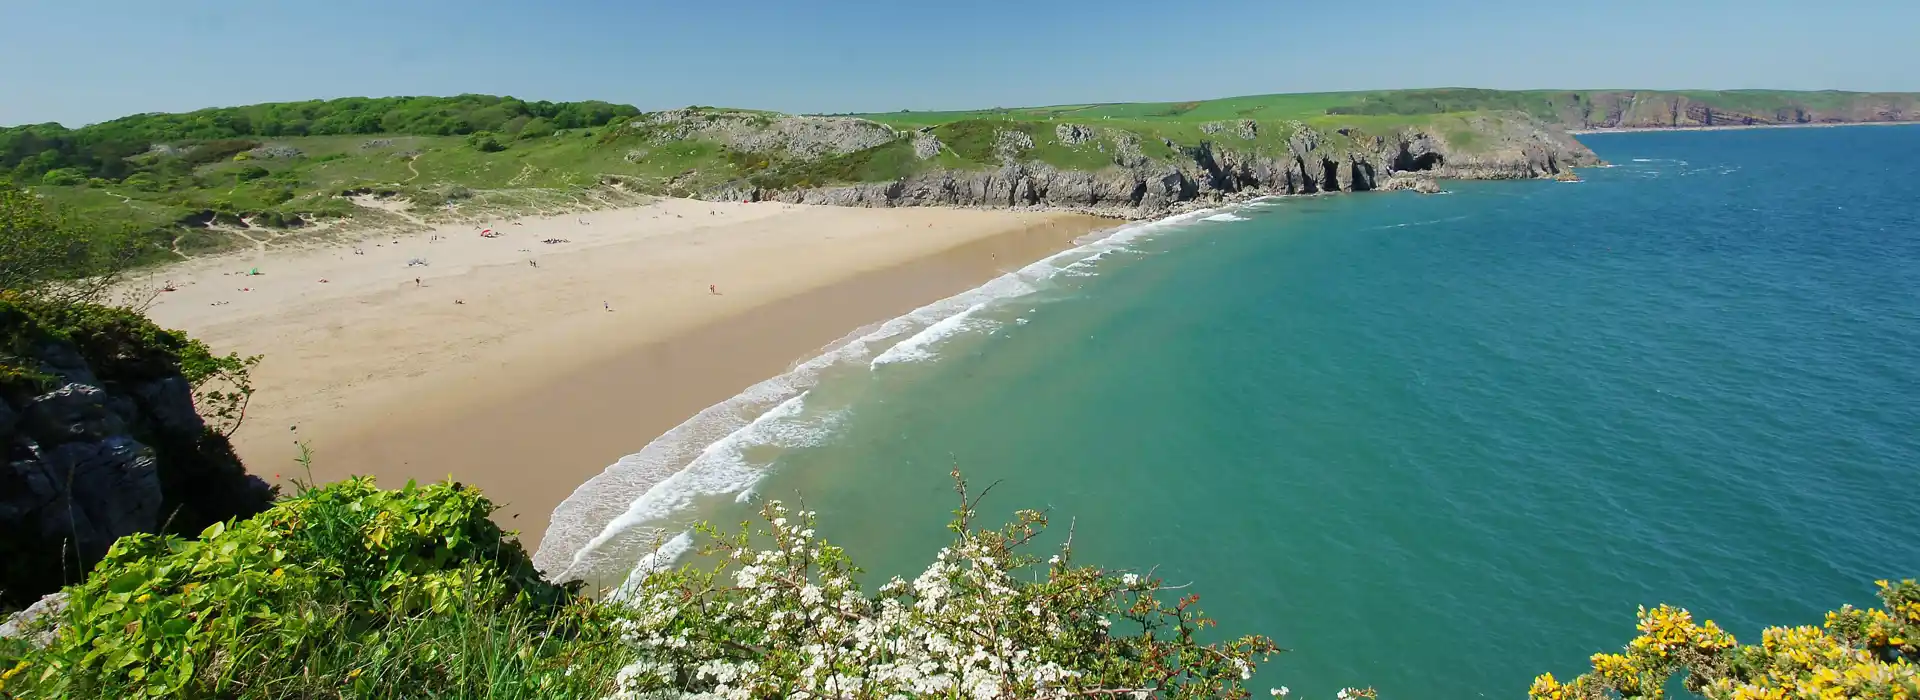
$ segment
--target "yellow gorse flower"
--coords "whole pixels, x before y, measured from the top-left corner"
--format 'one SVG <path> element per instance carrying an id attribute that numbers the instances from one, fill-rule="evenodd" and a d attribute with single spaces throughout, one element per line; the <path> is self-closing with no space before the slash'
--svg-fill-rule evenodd
<path id="1" fill-rule="evenodd" d="M 1528 694 L 1536 700 L 1597 700 L 1610 697 L 1658 698 L 1674 674 L 1695 674 L 1690 684 L 1716 700 L 1782 700 L 1868 698 L 1920 700 L 1920 668 L 1900 653 L 1886 654 L 1887 649 L 1906 647 L 1920 621 L 1920 586 L 1910 579 L 1899 583 L 1878 582 L 1885 609 L 1859 609 L 1848 606 L 1827 614 L 1823 626 L 1774 627 L 1764 630 L 1759 645 L 1741 648 L 1733 636 L 1711 621 L 1696 624 L 1689 611 L 1665 605 L 1638 609 L 1638 634 L 1621 654 L 1600 653 L 1590 657 L 1593 671 L 1563 684 L 1548 673 L 1535 678 Z M 1726 655 L 1737 649 L 1738 658 Z"/>

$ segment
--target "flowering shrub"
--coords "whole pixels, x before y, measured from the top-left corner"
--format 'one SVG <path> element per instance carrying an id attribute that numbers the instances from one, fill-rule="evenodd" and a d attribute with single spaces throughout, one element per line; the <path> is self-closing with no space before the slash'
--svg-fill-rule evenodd
<path id="1" fill-rule="evenodd" d="M 1639 611 L 1639 636 L 1620 654 L 1595 654 L 1591 659 L 1593 671 L 1563 684 L 1547 673 L 1535 679 L 1529 696 L 1537 700 L 1592 700 L 1617 695 L 1623 698 L 1661 698 L 1667 679 L 1684 670 L 1686 689 L 1716 700 L 1785 700 L 1791 698 L 1882 698 L 1909 700 L 1920 698 L 1920 671 L 1914 664 L 1920 652 L 1920 584 L 1906 579 L 1898 583 L 1877 582 L 1886 609 L 1856 609 L 1850 606 L 1828 613 L 1823 627 L 1780 627 L 1765 629 L 1760 646 L 1743 646 L 1711 621 L 1696 625 L 1687 611 L 1669 606 Z"/>
<path id="2" fill-rule="evenodd" d="M 1264 636 L 1207 644 L 1196 638 L 1212 622 L 1196 608 L 1197 594 L 1163 602 L 1159 594 L 1173 590 L 1152 576 L 1072 566 L 1071 539 L 1046 560 L 1023 551 L 1048 524 L 1043 513 L 1022 510 L 1013 523 L 995 531 L 972 528 L 975 511 L 956 472 L 961 504 L 950 527 L 957 539 L 912 581 L 895 577 L 871 595 L 852 579 L 857 570 L 842 550 L 815 537 L 815 514 L 769 501 L 760 512 L 767 525 L 757 533 L 772 546 L 756 551 L 746 530 L 729 538 L 703 526 L 716 541 L 700 550 L 718 563 L 652 572 L 627 594 L 632 610 L 624 636 L 638 648 L 640 661 L 621 670 L 621 700 L 695 692 L 725 698 L 886 698 L 902 696 L 988 699 L 1074 697 L 1245 698 L 1255 664 L 1282 650 Z"/>

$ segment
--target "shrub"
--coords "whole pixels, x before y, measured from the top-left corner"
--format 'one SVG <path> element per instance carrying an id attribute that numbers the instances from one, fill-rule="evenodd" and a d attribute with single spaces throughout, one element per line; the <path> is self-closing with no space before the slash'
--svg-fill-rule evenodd
<path id="1" fill-rule="evenodd" d="M 449 483 L 382 492 L 368 479 L 353 479 L 302 493 L 250 519 L 213 525 L 193 541 L 142 534 L 121 539 L 85 583 L 71 588 L 60 634 L 52 646 L 0 661 L 16 671 L 5 693 L 23 683 L 29 697 L 390 697 L 418 695 L 423 690 L 465 696 L 475 689 L 517 688 L 522 698 L 571 687 L 603 684 L 620 656 L 602 615 L 574 601 L 571 590 L 541 581 L 523 550 L 488 518 L 494 506 L 474 489 Z M 609 667 L 595 674 L 588 648 L 600 653 Z M 576 679 L 566 673 L 577 664 L 589 672 Z"/>
<path id="2" fill-rule="evenodd" d="M 129 229 L 104 229 L 52 209 L 33 194 L 0 179 L 0 290 L 77 299 L 90 299 L 103 293 L 140 254 L 139 242 Z"/>
<path id="3" fill-rule="evenodd" d="M 162 186 L 152 174 L 142 172 L 131 175 L 122 181 L 123 185 L 140 191 L 151 192 L 158 191 Z"/>
<path id="4" fill-rule="evenodd" d="M 467 139 L 468 144 L 483 152 L 497 152 L 502 151 L 506 148 L 493 133 L 483 131 L 470 134 Z"/>
<path id="5" fill-rule="evenodd" d="M 88 179 L 85 171 L 79 168 L 61 168 L 46 172 L 41 178 L 42 184 L 49 186 L 71 186 L 83 184 Z"/>
<path id="6" fill-rule="evenodd" d="M 1602 653 L 1591 656 L 1592 671 L 1563 684 L 1547 673 L 1534 680 L 1529 696 L 1536 700 L 1599 700 L 1603 698 L 1660 698 L 1670 678 L 1683 672 L 1685 688 L 1711 699 L 1832 698 L 1920 698 L 1920 670 L 1913 664 L 1920 659 L 1920 583 L 1906 579 L 1898 583 L 1877 582 L 1884 609 L 1856 609 L 1848 605 L 1827 614 L 1824 626 L 1775 627 L 1764 630 L 1760 646 L 1741 645 L 1711 620 L 1697 625 L 1688 611 L 1664 605 L 1653 610 L 1639 609 L 1639 635 L 1619 654 Z"/>
<path id="7" fill-rule="evenodd" d="M 517 135 L 518 139 L 534 139 L 553 135 L 556 130 L 552 122 L 543 118 L 534 118 L 526 123 L 519 131 Z"/>
<path id="8" fill-rule="evenodd" d="M 251 181 L 267 177 L 272 173 L 262 166 L 254 165 L 246 165 L 233 171 L 236 180 L 242 182 Z"/>
<path id="9" fill-rule="evenodd" d="M 869 596 L 852 579 L 857 571 L 843 551 L 814 537 L 814 514 L 770 502 L 761 513 L 768 526 L 757 534 L 774 548 L 755 552 L 746 533 L 720 539 L 702 551 L 720 561 L 649 574 L 624 593 L 633 607 L 629 639 L 639 647 L 641 661 L 621 671 L 621 699 L 674 691 L 736 699 L 774 697 L 845 698 L 938 697 L 1002 698 L 1077 697 L 1242 698 L 1256 662 L 1280 651 L 1268 638 L 1254 636 L 1205 645 L 1195 635 L 1211 623 L 1195 606 L 1197 594 L 1162 602 L 1159 579 L 1072 565 L 1068 546 L 1044 561 L 1023 551 L 1047 525 L 1042 513 L 1022 510 L 1015 523 L 997 531 L 971 528 L 974 509 L 956 472 L 960 503 L 952 528 L 957 540 L 912 582 L 896 577 Z"/>
<path id="10" fill-rule="evenodd" d="M 237 139 L 218 139 L 200 142 L 185 150 L 181 156 L 185 161 L 195 164 L 206 164 L 227 160 L 239 153 L 255 148 L 260 145 L 256 140 Z"/>

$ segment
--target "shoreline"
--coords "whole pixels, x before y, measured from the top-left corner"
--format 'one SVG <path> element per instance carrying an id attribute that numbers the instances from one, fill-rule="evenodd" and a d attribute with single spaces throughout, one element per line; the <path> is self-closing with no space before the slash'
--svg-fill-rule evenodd
<path id="1" fill-rule="evenodd" d="M 1568 129 L 1567 133 L 1578 136 L 1582 135 L 1616 133 L 1709 131 L 1730 131 L 1764 129 L 1827 128 L 1866 126 L 1897 126 L 1920 125 L 1920 121 L 1871 121 L 1861 122 L 1805 123 L 1779 124 L 1719 125 L 1664 127 L 1641 127 L 1586 129 Z"/>
<path id="2" fill-rule="evenodd" d="M 385 487 L 452 478 L 478 487 L 502 506 L 494 518 L 531 548 L 543 538 L 551 510 L 583 483 L 704 409 L 789 368 L 855 329 L 907 313 L 1074 246 L 1079 237 L 1126 222 L 1077 214 L 932 208 L 872 209 L 665 200 L 644 206 L 524 220 L 495 226 L 506 239 L 482 239 L 470 224 L 439 226 L 428 232 L 366 238 L 357 243 L 190 261 L 153 272 L 179 290 L 161 296 L 150 312 L 163 325 L 187 331 L 220 352 L 264 355 L 248 420 L 233 439 L 250 472 L 279 484 L 291 481 L 300 443 L 313 448 L 311 479 L 323 482 L 370 473 Z M 406 266 L 408 259 L 429 255 L 431 266 Z M 563 246 L 536 242 L 561 235 L 573 239 Z"/>

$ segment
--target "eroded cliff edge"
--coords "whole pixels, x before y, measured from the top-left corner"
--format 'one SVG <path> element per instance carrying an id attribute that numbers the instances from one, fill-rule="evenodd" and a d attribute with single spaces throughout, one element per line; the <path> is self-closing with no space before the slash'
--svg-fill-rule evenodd
<path id="1" fill-rule="evenodd" d="M 872 122 L 847 118 L 809 118 L 823 123 L 805 131 L 788 125 L 767 127 L 785 140 L 780 166 L 697 194 L 709 199 L 875 207 L 915 206 L 1032 207 L 1068 209 L 1124 218 L 1154 217 L 1183 206 L 1258 196 L 1399 189 L 1432 190 L 1431 179 L 1521 179 L 1554 177 L 1577 167 L 1601 164 L 1600 158 L 1565 131 L 1522 114 L 1467 115 L 1445 123 L 1380 127 L 1319 128 L 1298 122 L 1265 124 L 1249 120 L 1197 124 L 1200 137 L 1187 142 L 1135 129 L 1076 123 L 990 122 L 882 134 Z M 673 115 L 654 122 L 675 125 L 667 139 L 703 132 L 684 123 L 695 115 Z M 827 144 L 804 140 L 817 137 L 841 140 Z M 810 159 L 795 159 L 791 154 L 804 149 Z"/>

